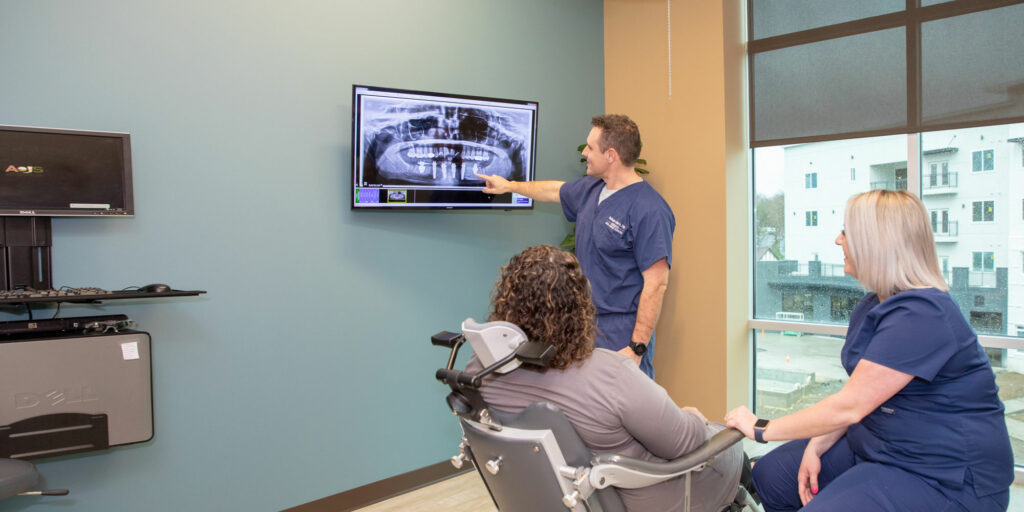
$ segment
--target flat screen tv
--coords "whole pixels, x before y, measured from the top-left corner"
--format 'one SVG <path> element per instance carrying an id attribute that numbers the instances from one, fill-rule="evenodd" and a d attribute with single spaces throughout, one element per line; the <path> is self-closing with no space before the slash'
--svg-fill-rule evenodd
<path id="1" fill-rule="evenodd" d="M 499 175 L 512 181 L 533 181 L 538 109 L 537 102 L 479 97 L 355 85 L 353 89 L 353 174 L 352 209 L 469 208 L 528 209 L 534 207 L 530 198 L 516 194 L 491 195 L 483 193 L 484 181 L 476 174 Z"/>
<path id="2" fill-rule="evenodd" d="M 117 133 L 0 125 L 0 216 L 130 216 L 134 214 L 131 171 L 130 136 L 126 133 Z"/>

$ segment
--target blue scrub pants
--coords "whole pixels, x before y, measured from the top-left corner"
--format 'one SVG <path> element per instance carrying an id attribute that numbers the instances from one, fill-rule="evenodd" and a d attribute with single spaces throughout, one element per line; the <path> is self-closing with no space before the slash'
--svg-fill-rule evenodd
<path id="1" fill-rule="evenodd" d="M 621 350 L 629 343 L 635 324 L 636 318 L 635 314 L 606 314 L 597 316 L 598 331 L 595 341 L 597 347 L 615 351 Z M 653 380 L 654 376 L 653 360 L 655 339 L 655 333 L 652 332 L 647 351 L 641 360 L 639 368 Z"/>
<path id="2" fill-rule="evenodd" d="M 654 378 L 654 374 L 653 359 L 655 343 L 655 334 L 653 331 L 647 346 L 647 350 L 644 356 L 642 357 L 639 368 L 653 380 Z"/>
<path id="3" fill-rule="evenodd" d="M 807 440 L 791 441 L 771 451 L 755 464 L 752 472 L 753 482 L 766 512 L 802 510 L 808 512 L 834 511 L 839 512 L 883 511 L 901 512 L 1006 511 L 1009 499 L 1009 491 L 979 498 L 975 496 L 970 480 L 959 490 L 934 487 L 921 477 L 891 465 L 868 462 L 857 458 L 844 437 L 821 457 L 822 468 L 818 478 L 818 494 L 802 509 L 798 491 L 797 475 Z"/>

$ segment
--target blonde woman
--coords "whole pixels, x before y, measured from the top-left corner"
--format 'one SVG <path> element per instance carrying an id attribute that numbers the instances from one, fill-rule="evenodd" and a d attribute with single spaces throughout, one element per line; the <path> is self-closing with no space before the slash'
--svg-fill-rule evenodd
<path id="1" fill-rule="evenodd" d="M 920 200 L 905 191 L 876 190 L 852 197 L 847 204 L 844 229 L 835 241 L 844 249 L 844 271 L 858 280 L 869 292 L 854 309 L 840 359 L 850 378 L 839 392 L 804 410 L 771 421 L 759 420 L 746 406 L 735 409 L 726 415 L 726 424 L 760 442 L 796 439 L 771 451 L 754 466 L 753 479 L 766 510 L 845 511 L 942 511 L 947 510 L 1006 511 L 1014 475 L 1012 452 L 992 368 L 975 335 L 951 296 L 938 266 L 928 214 Z"/>

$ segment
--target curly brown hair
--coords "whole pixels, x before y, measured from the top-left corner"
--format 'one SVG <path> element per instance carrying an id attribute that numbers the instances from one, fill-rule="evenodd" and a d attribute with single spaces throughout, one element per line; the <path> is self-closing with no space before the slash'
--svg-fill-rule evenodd
<path id="1" fill-rule="evenodd" d="M 509 263 L 501 268 L 500 277 L 492 293 L 490 321 L 508 321 L 520 327 L 531 341 L 539 341 L 553 344 L 557 351 L 551 363 L 552 368 L 564 369 L 589 357 L 594 348 L 595 326 L 595 307 L 592 302 L 590 286 L 575 256 L 551 245 L 533 246 L 512 257 Z"/>

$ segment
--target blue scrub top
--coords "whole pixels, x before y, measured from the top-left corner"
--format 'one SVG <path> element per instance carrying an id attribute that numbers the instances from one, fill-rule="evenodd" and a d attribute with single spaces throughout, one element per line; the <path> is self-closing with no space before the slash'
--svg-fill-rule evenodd
<path id="1" fill-rule="evenodd" d="M 865 460 L 898 466 L 950 489 L 963 489 L 965 480 L 972 481 L 975 495 L 982 496 L 1005 491 L 1014 479 L 1013 458 L 1004 416 L 1004 407 L 998 396 L 993 370 L 975 334 L 948 293 L 932 288 L 903 291 L 880 303 L 876 294 L 870 292 L 851 313 L 850 325 L 842 353 L 842 364 L 849 375 L 862 358 L 914 376 L 910 383 L 876 410 L 848 429 L 847 438 L 855 454 Z"/>
<path id="2" fill-rule="evenodd" d="M 674 215 L 666 202 L 647 182 L 641 181 L 618 190 L 599 204 L 598 200 L 605 183 L 601 179 L 588 176 L 565 184 L 560 188 L 560 200 L 566 219 L 576 223 L 575 234 L 576 254 L 585 275 L 590 281 L 598 317 L 597 347 L 613 350 L 623 349 L 630 342 L 636 319 L 636 314 L 643 283 L 642 272 L 664 257 L 671 266 L 672 237 L 675 224 Z"/>

